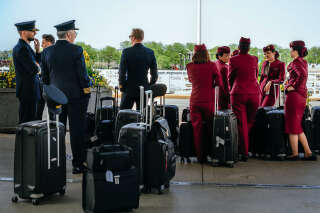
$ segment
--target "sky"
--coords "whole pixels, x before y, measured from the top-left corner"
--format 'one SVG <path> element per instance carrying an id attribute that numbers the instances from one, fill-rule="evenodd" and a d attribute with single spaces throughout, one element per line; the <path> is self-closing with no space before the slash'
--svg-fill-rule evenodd
<path id="1" fill-rule="evenodd" d="M 80 28 L 77 41 L 82 41 L 96 48 L 102 48 L 108 45 L 119 48 L 122 41 L 127 40 L 132 28 L 137 27 L 142 28 L 145 32 L 145 41 L 156 41 L 164 44 L 196 42 L 197 36 L 197 0 L 57 0 L 51 1 L 29 0 L 0 0 L 0 50 L 12 49 L 18 40 L 18 35 L 14 24 L 21 21 L 37 20 L 36 25 L 40 30 L 36 36 L 39 40 L 42 34 L 50 33 L 56 36 L 54 25 L 70 20 L 76 20 L 76 26 Z M 225 45 L 238 42 L 241 36 L 250 37 L 252 42 L 252 46 L 263 47 L 270 43 L 279 45 L 283 47 L 288 47 L 290 41 L 299 39 L 305 40 L 307 47 L 320 46 L 320 0 L 202 0 L 202 42 L 209 47 Z"/>

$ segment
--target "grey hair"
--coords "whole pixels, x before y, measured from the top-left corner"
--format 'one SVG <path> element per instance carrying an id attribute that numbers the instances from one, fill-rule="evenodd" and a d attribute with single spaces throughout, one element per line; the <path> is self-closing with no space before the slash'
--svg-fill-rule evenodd
<path id="1" fill-rule="evenodd" d="M 67 33 L 70 31 L 58 31 L 57 33 L 58 39 L 66 39 Z"/>

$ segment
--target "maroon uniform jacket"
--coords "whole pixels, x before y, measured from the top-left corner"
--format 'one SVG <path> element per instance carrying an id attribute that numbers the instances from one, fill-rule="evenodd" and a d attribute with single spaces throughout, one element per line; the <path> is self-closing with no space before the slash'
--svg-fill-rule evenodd
<path id="1" fill-rule="evenodd" d="M 217 68 L 216 64 L 212 62 L 207 62 L 209 63 L 201 64 L 189 63 L 187 66 L 187 71 L 189 80 L 192 84 L 192 91 L 190 100 L 190 104 L 205 103 L 213 103 L 214 101 L 214 88 L 216 85 L 221 86 L 221 82 L 220 75 Z"/>
<path id="2" fill-rule="evenodd" d="M 265 67 L 266 67 L 268 63 L 266 60 L 262 65 L 260 82 L 260 86 L 263 96 L 265 95 L 264 88 L 269 81 L 270 81 L 274 84 L 275 83 L 283 83 L 283 82 L 285 78 L 285 63 L 278 60 L 275 60 L 275 61 L 271 63 L 269 69 L 269 73 L 265 73 Z M 269 94 L 274 96 L 274 87 L 272 86 L 271 85 Z"/>
<path id="3" fill-rule="evenodd" d="M 289 79 L 286 85 L 286 89 L 291 86 L 295 89 L 296 92 L 300 94 L 304 97 L 307 98 L 307 89 L 306 85 L 308 76 L 308 65 L 306 60 L 301 57 L 295 59 L 288 65 L 287 69 L 290 75 Z"/>
<path id="4" fill-rule="evenodd" d="M 229 66 L 225 63 L 219 60 L 218 59 L 215 63 L 219 72 L 221 77 L 222 85 L 219 91 L 219 109 L 229 109 L 230 107 L 230 95 L 228 85 L 228 72 Z"/>
<path id="5" fill-rule="evenodd" d="M 258 58 L 249 54 L 240 54 L 238 55 L 230 58 L 230 62 L 228 76 L 228 80 L 229 90 L 231 95 L 236 94 L 260 94 L 260 88 L 257 80 L 258 70 Z"/>

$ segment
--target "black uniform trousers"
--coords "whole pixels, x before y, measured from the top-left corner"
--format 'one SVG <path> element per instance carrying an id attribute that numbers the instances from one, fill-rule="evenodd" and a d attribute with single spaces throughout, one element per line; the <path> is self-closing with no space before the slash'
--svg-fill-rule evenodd
<path id="1" fill-rule="evenodd" d="M 62 106 L 62 112 L 60 115 L 60 120 L 66 127 L 67 119 L 68 117 L 69 124 L 70 136 L 70 140 L 73 158 L 72 163 L 74 167 L 81 167 L 85 159 L 85 143 L 84 139 L 85 135 L 85 117 L 88 105 L 88 100 L 89 102 L 90 95 L 83 95 L 80 99 L 69 100 L 68 104 Z"/>
<path id="2" fill-rule="evenodd" d="M 37 120 L 42 120 L 43 113 L 45 106 L 45 101 L 42 94 L 43 94 L 43 85 L 44 84 L 40 83 L 40 98 L 37 104 Z"/>
<path id="3" fill-rule="evenodd" d="M 19 124 L 31 121 L 37 120 L 37 102 L 39 101 L 35 100 L 22 98 L 19 98 L 19 103 L 20 101 L 19 108 Z"/>
<path id="4" fill-rule="evenodd" d="M 134 104 L 135 102 L 136 104 L 136 109 L 139 110 L 140 108 L 140 95 L 133 95 L 129 94 L 126 92 L 122 92 L 121 98 L 120 109 L 132 109 L 132 108 Z"/>

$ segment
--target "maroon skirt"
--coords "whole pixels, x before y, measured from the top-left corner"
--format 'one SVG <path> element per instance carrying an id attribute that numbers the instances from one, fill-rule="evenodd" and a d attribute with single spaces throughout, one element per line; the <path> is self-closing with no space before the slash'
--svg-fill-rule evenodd
<path id="1" fill-rule="evenodd" d="M 292 91 L 287 94 L 285 104 L 285 132 L 288 134 L 298 134 L 303 133 L 302 122 L 304 112 L 306 105 L 306 98 L 304 97 L 300 94 L 294 91 Z"/>

